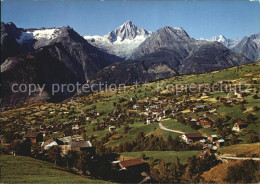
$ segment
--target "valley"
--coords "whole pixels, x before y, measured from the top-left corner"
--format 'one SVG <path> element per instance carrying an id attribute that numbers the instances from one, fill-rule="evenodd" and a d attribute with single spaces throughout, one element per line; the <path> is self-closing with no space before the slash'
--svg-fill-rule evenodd
<path id="1" fill-rule="evenodd" d="M 9 110 L 1 112 L 1 134 L 6 145 L 10 144 L 13 140 L 22 139 L 26 132 L 41 132 L 45 134 L 43 141 L 55 140 L 67 136 L 79 135 L 92 143 L 98 155 L 110 154 L 114 153 L 119 155 L 118 159 L 122 161 L 140 158 L 146 163 L 150 164 L 151 172 L 151 177 L 161 180 L 157 172 L 161 173 L 160 163 L 176 163 L 179 159 L 184 168 L 191 164 L 190 160 L 193 156 L 197 158 L 203 157 L 209 153 L 224 156 L 252 157 L 259 158 L 259 140 L 258 133 L 260 129 L 259 101 L 259 63 L 254 63 L 202 74 L 182 75 L 171 78 L 149 83 L 126 86 L 125 90 L 116 88 L 112 91 L 102 91 L 73 99 L 60 103 L 39 102 L 35 103 L 26 103 Z M 203 91 L 196 91 L 207 83 L 211 86 L 222 83 L 229 84 L 230 91 L 212 91 L 202 87 Z M 199 141 L 192 138 L 185 142 L 183 135 L 187 135 L 197 133 L 203 137 Z M 245 126 L 238 131 L 233 129 L 238 122 L 244 122 Z M 190 85 L 197 89 L 193 92 L 183 88 Z M 188 177 L 183 174 L 182 179 L 193 181 L 194 176 Z M 8 146 L 3 146 L 2 150 L 6 150 Z M 208 170 L 200 170 L 201 174 Z M 210 153 L 205 149 L 210 147 Z M 239 84 L 241 88 L 234 88 Z M 224 139 L 224 143 L 217 142 Z M 229 159 L 223 162 L 231 162 Z M 214 86 L 219 89 L 218 85 Z"/>

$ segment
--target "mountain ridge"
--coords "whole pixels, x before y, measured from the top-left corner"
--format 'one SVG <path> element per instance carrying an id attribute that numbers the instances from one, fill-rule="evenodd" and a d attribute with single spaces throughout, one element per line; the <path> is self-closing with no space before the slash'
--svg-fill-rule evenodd
<path id="1" fill-rule="evenodd" d="M 170 77 L 181 74 L 201 73 L 208 72 L 251 62 L 251 61 L 240 54 L 236 53 L 219 43 L 191 38 L 183 28 L 166 26 L 152 33 L 152 34 L 136 27 L 132 22 L 127 22 L 121 26 L 114 33 L 110 32 L 110 36 L 117 36 L 113 44 L 121 48 L 125 47 L 132 52 L 128 52 L 129 59 L 112 55 L 100 48 L 96 47 L 68 26 L 59 28 L 27 29 L 17 28 L 13 23 L 1 24 L 1 37 L 5 38 L 1 42 L 2 53 L 5 58 L 1 58 L 1 71 L 3 84 L 2 89 L 4 96 L 2 106 L 11 106 L 26 101 L 34 100 L 37 101 L 45 100 L 52 101 L 61 101 L 74 95 L 68 90 L 52 96 L 51 84 L 75 84 L 79 82 L 81 84 L 87 83 L 94 84 L 98 82 L 112 84 L 110 83 L 120 84 L 122 83 L 131 84 L 135 82 L 149 82 Z M 31 97 L 20 93 L 12 93 L 9 85 L 14 83 L 37 84 L 46 84 L 47 86 L 43 97 L 35 96 Z M 129 48 L 132 43 L 131 41 L 137 41 L 135 47 Z M 10 48 L 15 53 L 10 53 L 4 48 Z M 251 39 L 258 39 L 257 35 Z M 251 43 L 249 40 L 245 43 Z M 117 44 L 121 42 L 125 44 Z"/>

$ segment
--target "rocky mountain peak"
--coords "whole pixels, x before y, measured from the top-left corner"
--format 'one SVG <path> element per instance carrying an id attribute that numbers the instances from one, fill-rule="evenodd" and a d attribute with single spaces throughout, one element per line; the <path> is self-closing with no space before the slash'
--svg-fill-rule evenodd
<path id="1" fill-rule="evenodd" d="M 223 35 L 218 35 L 220 36 L 215 36 L 211 39 L 209 40 L 212 41 L 216 41 L 222 43 L 226 42 L 228 39 Z"/>
<path id="2" fill-rule="evenodd" d="M 104 36 L 112 42 L 118 41 L 122 41 L 126 39 L 132 40 L 137 36 L 148 36 L 149 34 L 149 32 L 144 29 L 141 29 L 136 26 L 132 21 L 127 21 L 119 27 Z"/>

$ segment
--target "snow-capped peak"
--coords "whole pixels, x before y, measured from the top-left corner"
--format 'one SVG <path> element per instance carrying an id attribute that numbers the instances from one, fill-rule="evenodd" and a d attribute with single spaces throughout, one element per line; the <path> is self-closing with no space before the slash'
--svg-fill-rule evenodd
<path id="1" fill-rule="evenodd" d="M 220 36 L 215 36 L 210 39 L 207 39 L 201 38 L 198 40 L 204 40 L 212 42 L 215 41 L 220 43 L 226 47 L 230 49 L 234 48 L 241 40 L 242 39 L 229 39 L 224 36 L 224 35 L 218 35 Z"/>
<path id="2" fill-rule="evenodd" d="M 129 58 L 135 48 L 136 48 L 148 37 L 153 33 L 149 32 L 142 28 L 138 28 L 132 21 L 128 21 L 123 24 L 114 30 L 110 32 L 104 36 L 84 36 L 85 39 L 91 44 L 111 54 L 113 54 L 123 58 Z"/>
<path id="3" fill-rule="evenodd" d="M 114 30 L 110 32 L 106 35 L 104 36 L 112 42 L 118 41 L 122 41 L 126 39 L 132 40 L 133 39 L 137 36 L 148 36 L 149 34 L 149 32 L 142 28 L 141 29 L 136 27 L 136 25 L 131 22 L 133 21 L 128 21 L 126 22 Z"/>
<path id="4" fill-rule="evenodd" d="M 24 43 L 22 42 L 27 41 L 33 39 L 38 40 L 42 39 L 49 40 L 53 39 L 57 37 L 59 33 L 59 29 L 53 28 L 49 28 L 51 29 L 39 29 L 31 30 L 27 30 L 23 32 L 22 33 L 19 39 L 17 39 L 18 44 L 19 43 Z"/>
<path id="5" fill-rule="evenodd" d="M 217 36 L 216 36 L 209 40 L 212 41 L 216 41 L 222 43 L 226 42 L 228 40 L 224 37 L 226 36 L 221 35 Z"/>

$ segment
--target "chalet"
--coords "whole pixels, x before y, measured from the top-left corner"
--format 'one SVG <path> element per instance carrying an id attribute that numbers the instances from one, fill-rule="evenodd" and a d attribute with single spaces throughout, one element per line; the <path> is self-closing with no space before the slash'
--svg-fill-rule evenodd
<path id="1" fill-rule="evenodd" d="M 59 145 L 61 148 L 61 153 L 62 155 L 66 155 L 68 152 L 68 151 L 72 150 L 74 151 L 87 150 L 89 149 L 92 153 L 92 149 L 93 149 L 91 142 L 90 144 L 90 141 L 71 141 L 73 142 L 69 142 L 64 144 L 59 144 Z"/>
<path id="2" fill-rule="evenodd" d="M 109 131 L 112 132 L 117 129 L 116 128 L 115 126 L 114 126 L 109 126 Z"/>
<path id="3" fill-rule="evenodd" d="M 213 121 L 211 119 L 207 118 L 200 118 L 196 123 L 197 125 L 202 127 L 203 128 L 209 128 L 213 125 Z"/>
<path id="4" fill-rule="evenodd" d="M 194 142 L 200 141 L 201 140 L 205 138 L 199 133 L 186 133 L 188 134 L 184 134 L 183 133 L 182 138 L 187 144 Z"/>
<path id="5" fill-rule="evenodd" d="M 142 159 L 137 158 L 135 159 L 127 160 L 119 162 L 120 170 L 129 170 L 137 172 L 141 172 L 140 173 L 147 170 L 147 164 L 144 162 L 140 160 Z"/>
<path id="6" fill-rule="evenodd" d="M 246 127 L 247 125 L 245 122 L 241 121 L 237 121 L 234 125 L 232 129 L 233 131 L 240 132 L 241 130 L 242 129 Z"/>
<path id="7" fill-rule="evenodd" d="M 221 147 L 224 146 L 225 140 L 224 139 L 220 139 L 216 141 L 216 145 L 217 147 Z"/>
<path id="8" fill-rule="evenodd" d="M 27 132 L 24 136 L 24 137 L 26 140 L 27 141 L 33 143 L 38 143 L 43 141 L 43 137 L 42 133 L 38 132 Z"/>

